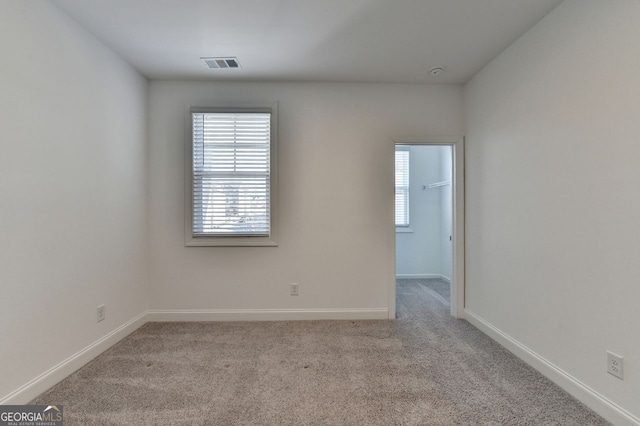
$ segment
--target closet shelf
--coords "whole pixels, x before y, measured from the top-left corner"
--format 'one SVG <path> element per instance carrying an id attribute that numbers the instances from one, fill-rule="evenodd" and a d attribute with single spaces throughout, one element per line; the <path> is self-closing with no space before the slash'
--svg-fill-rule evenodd
<path id="1" fill-rule="evenodd" d="M 438 182 L 427 185 L 423 185 L 422 188 L 424 190 L 429 189 L 450 185 L 451 181 L 441 181 L 443 182 Z"/>

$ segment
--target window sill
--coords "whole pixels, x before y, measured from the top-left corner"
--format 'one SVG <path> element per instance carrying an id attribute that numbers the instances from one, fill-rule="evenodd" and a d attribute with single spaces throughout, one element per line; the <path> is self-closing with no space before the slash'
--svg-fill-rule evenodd
<path id="1" fill-rule="evenodd" d="M 415 232 L 410 228 L 404 227 L 401 228 L 397 227 L 396 229 L 396 233 L 411 233 Z"/>
<path id="2" fill-rule="evenodd" d="M 278 243 L 271 237 L 190 237 L 185 242 L 185 246 L 188 247 L 277 247 Z"/>

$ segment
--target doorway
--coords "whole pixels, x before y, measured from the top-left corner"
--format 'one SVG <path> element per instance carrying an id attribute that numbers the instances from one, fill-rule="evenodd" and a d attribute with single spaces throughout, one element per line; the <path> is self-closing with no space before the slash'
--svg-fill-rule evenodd
<path id="1" fill-rule="evenodd" d="M 452 316 L 463 319 L 464 309 L 464 233 L 463 206 L 464 200 L 463 139 L 448 142 L 432 142 L 399 140 L 394 142 L 394 187 L 393 217 L 394 275 L 390 290 L 390 318 L 396 318 L 396 282 L 403 286 L 414 285 L 443 289 L 451 296 L 442 302 L 448 304 Z"/>

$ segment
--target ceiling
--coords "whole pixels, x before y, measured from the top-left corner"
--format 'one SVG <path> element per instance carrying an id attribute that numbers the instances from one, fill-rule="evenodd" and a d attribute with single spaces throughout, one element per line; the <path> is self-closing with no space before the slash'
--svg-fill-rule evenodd
<path id="1" fill-rule="evenodd" d="M 411 83 L 463 83 L 558 5 L 560 0 L 53 0 L 57 5 L 146 76 L 155 79 L 388 82 Z M 199 57 L 237 56 L 242 69 L 208 69 Z M 433 67 L 443 67 L 444 71 L 438 76 L 431 76 L 428 71 Z"/>

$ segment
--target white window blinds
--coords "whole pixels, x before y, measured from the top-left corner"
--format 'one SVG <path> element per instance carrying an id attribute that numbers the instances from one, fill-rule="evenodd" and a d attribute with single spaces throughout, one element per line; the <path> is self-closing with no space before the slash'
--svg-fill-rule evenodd
<path id="1" fill-rule="evenodd" d="M 410 151 L 406 150 L 395 150 L 395 222 L 396 226 L 405 227 L 409 226 L 409 159 Z"/>
<path id="2" fill-rule="evenodd" d="M 270 196 L 271 114 L 267 112 L 200 113 L 194 112 L 192 116 L 193 142 L 192 180 L 193 184 L 193 236 L 270 236 Z"/>

